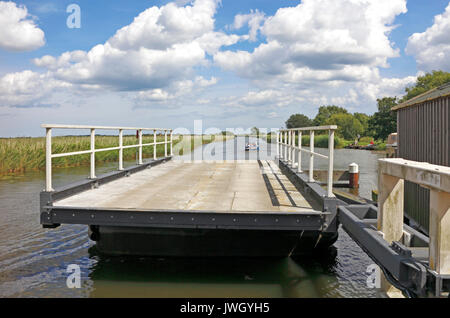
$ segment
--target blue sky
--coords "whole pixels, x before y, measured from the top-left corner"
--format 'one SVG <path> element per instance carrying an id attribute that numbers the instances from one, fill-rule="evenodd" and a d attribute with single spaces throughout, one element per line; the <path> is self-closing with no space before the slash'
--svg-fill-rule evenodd
<path id="1" fill-rule="evenodd" d="M 401 96 L 406 86 L 413 84 L 419 74 L 435 69 L 450 70 L 450 14 L 449 1 L 439 0 L 302 0 L 242 0 L 148 1 L 94 0 L 72 1 L 29 0 L 12 2 L 0 1 L 0 136 L 38 136 L 43 134 L 40 123 L 86 124 L 182 128 L 192 129 L 194 120 L 203 120 L 203 127 L 230 128 L 260 126 L 268 129 L 281 127 L 292 113 L 302 113 L 314 118 L 319 106 L 333 104 L 345 107 L 351 111 L 372 114 L 376 109 L 376 99 L 385 96 Z M 75 2 L 81 9 L 81 28 L 68 28 L 66 7 Z"/>

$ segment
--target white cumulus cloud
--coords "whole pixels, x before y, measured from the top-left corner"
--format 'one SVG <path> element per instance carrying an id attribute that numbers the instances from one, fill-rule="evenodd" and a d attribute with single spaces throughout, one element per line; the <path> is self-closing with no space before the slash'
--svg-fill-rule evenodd
<path id="1" fill-rule="evenodd" d="M 367 80 L 375 77 L 374 72 L 377 67 L 388 67 L 387 58 L 398 57 L 398 50 L 392 47 L 388 36 L 393 27 L 392 24 L 396 16 L 406 12 L 406 0 L 344 0 L 340 1 L 328 0 L 304 0 L 295 7 L 280 8 L 275 15 L 267 18 L 261 28 L 261 32 L 266 38 L 266 42 L 258 46 L 253 52 L 241 51 L 224 51 L 217 53 L 214 57 L 215 62 L 226 70 L 234 71 L 240 76 L 266 83 L 271 80 L 294 83 L 309 81 L 354 81 Z"/>
<path id="2" fill-rule="evenodd" d="M 441 70 L 450 71 L 450 3 L 444 13 L 435 16 L 434 20 L 434 24 L 422 33 L 415 33 L 408 39 L 408 43 L 406 49 L 406 53 L 415 56 L 419 70 L 424 71 Z"/>
<path id="3" fill-rule="evenodd" d="M 67 52 L 58 57 L 46 56 L 33 60 L 36 65 L 48 68 L 57 79 L 76 84 L 89 85 L 98 85 L 113 90 L 132 91 L 151 91 L 150 95 L 146 92 L 146 96 L 159 96 L 155 99 L 169 98 L 170 94 L 166 95 L 161 93 L 175 83 L 186 80 L 195 76 L 194 67 L 208 65 L 207 54 L 212 54 L 217 52 L 221 46 L 234 44 L 241 38 L 236 35 L 230 35 L 214 31 L 214 18 L 219 0 L 197 0 L 190 4 L 182 6 L 172 2 L 160 7 L 154 6 L 144 11 L 137 16 L 132 23 L 120 29 L 107 42 L 95 46 L 87 52 L 81 51 Z"/>
<path id="4" fill-rule="evenodd" d="M 0 48 L 9 51 L 29 51 L 37 49 L 41 47 L 45 44 L 45 36 L 43 31 L 37 27 L 34 21 L 29 17 L 27 9 L 25 6 L 17 6 L 17 4 L 13 2 L 8 2 L 0 1 Z"/>

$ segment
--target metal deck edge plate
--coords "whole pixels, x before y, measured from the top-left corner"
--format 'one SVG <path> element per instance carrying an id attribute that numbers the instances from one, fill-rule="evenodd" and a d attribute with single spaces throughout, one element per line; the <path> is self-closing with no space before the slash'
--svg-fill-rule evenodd
<path id="1" fill-rule="evenodd" d="M 276 230 L 293 230 L 297 231 L 306 230 L 318 231 L 323 229 L 324 219 L 325 214 L 319 211 L 305 212 L 233 212 L 197 211 L 171 210 L 160 210 L 162 211 L 151 210 L 106 209 L 47 206 L 41 212 L 41 223 L 46 227 L 53 227 L 62 224 L 79 224 L 105 226 L 143 227 L 162 228 L 206 228 L 231 229 Z"/>

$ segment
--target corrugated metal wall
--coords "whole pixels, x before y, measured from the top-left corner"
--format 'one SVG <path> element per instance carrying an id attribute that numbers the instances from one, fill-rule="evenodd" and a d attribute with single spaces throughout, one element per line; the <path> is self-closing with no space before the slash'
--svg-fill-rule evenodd
<path id="1" fill-rule="evenodd" d="M 450 113 L 449 109 L 450 97 L 448 96 L 413 106 L 403 108 L 398 110 L 398 156 L 405 159 L 441 165 L 450 166 L 450 141 L 449 137 L 450 133 Z M 428 232 L 429 224 L 429 190 L 422 188 L 417 185 L 405 181 L 405 210 L 406 214 L 422 226 L 423 229 Z"/>

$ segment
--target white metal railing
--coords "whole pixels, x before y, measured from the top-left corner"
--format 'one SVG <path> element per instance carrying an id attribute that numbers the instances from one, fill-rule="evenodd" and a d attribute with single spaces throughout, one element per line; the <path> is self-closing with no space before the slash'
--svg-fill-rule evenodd
<path id="1" fill-rule="evenodd" d="M 316 156 L 321 158 L 328 159 L 327 197 L 334 197 L 333 190 L 333 177 L 334 155 L 334 133 L 337 129 L 337 125 L 331 125 L 329 126 L 322 126 L 287 129 L 281 129 L 277 134 L 277 155 L 280 159 L 284 159 L 293 167 L 297 167 L 298 172 L 302 173 L 301 158 L 302 152 L 309 154 L 309 182 L 314 182 L 313 171 L 314 173 L 314 157 Z M 329 135 L 328 150 L 328 156 L 318 153 L 314 151 L 314 141 L 315 131 L 328 131 Z M 310 145 L 309 150 L 302 148 L 302 136 L 304 131 L 309 131 L 310 135 Z M 296 140 L 297 135 L 298 136 L 297 143 Z"/>
<path id="2" fill-rule="evenodd" d="M 173 129 L 153 128 L 119 127 L 95 126 L 73 125 L 42 124 L 41 127 L 46 129 L 46 192 L 54 191 L 52 187 L 52 158 L 56 158 L 86 154 L 90 154 L 90 179 L 96 179 L 95 168 L 95 153 L 101 152 L 119 150 L 119 169 L 120 171 L 124 170 L 123 165 L 123 150 L 125 149 L 138 148 L 138 164 L 143 165 L 143 147 L 153 146 L 153 159 L 157 160 L 157 152 L 156 154 L 157 145 L 164 144 L 165 146 L 165 157 L 168 157 L 168 145 L 170 145 L 170 156 L 173 156 Z M 52 154 L 52 129 L 90 129 L 90 150 L 67 153 Z M 119 146 L 117 147 L 95 149 L 95 130 L 119 130 Z M 123 130 L 134 130 L 138 132 L 138 144 L 123 146 Z M 143 131 L 153 131 L 153 143 L 143 144 Z M 157 142 L 157 132 L 163 132 L 165 137 L 164 142 Z M 168 134 L 170 134 L 170 140 L 168 140 Z"/>

